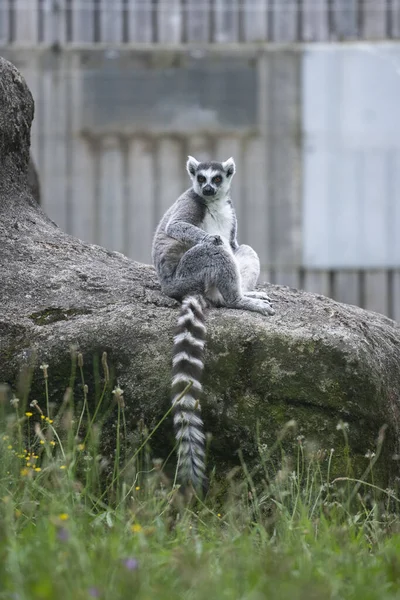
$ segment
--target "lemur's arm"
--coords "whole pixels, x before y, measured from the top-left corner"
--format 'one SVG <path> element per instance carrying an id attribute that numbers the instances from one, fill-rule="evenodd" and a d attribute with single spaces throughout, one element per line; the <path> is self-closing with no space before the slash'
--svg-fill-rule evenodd
<path id="1" fill-rule="evenodd" d="M 195 245 L 199 243 L 204 242 L 209 236 L 206 232 L 202 230 L 198 227 L 190 223 L 184 221 L 182 220 L 172 219 L 167 223 L 166 230 L 166 234 L 171 237 L 186 244 L 191 244 Z"/>
<path id="2" fill-rule="evenodd" d="M 189 191 L 184 199 L 178 202 L 174 212 L 168 221 L 165 228 L 165 233 L 171 237 L 186 244 L 195 245 L 215 237 L 208 234 L 197 225 L 203 221 L 205 210 L 205 206 L 199 202 L 191 198 Z"/>

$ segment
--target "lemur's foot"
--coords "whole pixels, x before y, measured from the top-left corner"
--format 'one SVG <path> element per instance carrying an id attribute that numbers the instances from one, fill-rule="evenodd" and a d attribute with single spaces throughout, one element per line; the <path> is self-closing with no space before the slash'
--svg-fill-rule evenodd
<path id="1" fill-rule="evenodd" d="M 254 291 L 246 291 L 248 292 L 244 292 L 244 296 L 252 298 L 255 298 L 265 300 L 269 302 L 271 302 L 272 301 L 270 297 L 264 292 Z"/>
<path id="2" fill-rule="evenodd" d="M 255 304 L 256 308 L 249 310 L 254 310 L 257 312 L 259 312 L 265 316 L 271 316 L 275 314 L 275 310 L 272 307 L 268 300 L 259 298 L 247 298 L 250 300 Z"/>
<path id="3" fill-rule="evenodd" d="M 257 298 L 249 297 L 245 295 L 239 300 L 236 301 L 232 304 L 228 305 L 228 307 L 239 309 L 252 311 L 253 312 L 257 312 L 265 316 L 275 315 L 275 312 L 268 300 Z"/>

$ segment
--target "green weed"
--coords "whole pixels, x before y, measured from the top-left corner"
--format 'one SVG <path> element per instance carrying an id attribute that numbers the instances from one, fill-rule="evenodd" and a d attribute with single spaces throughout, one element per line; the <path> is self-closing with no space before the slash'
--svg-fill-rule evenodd
<path id="1" fill-rule="evenodd" d="M 117 385 L 112 391 L 106 355 L 102 355 L 103 383 L 97 382 L 97 403 L 91 415 L 89 399 L 90 391 L 83 377 L 83 355 L 77 355 L 75 365 L 83 398 L 74 398 L 72 379 L 54 415 L 49 400 L 48 382 L 52 368 L 43 364 L 43 398 L 18 400 L 4 385 L 0 392 L 0 599 L 29 600 L 102 598 L 115 600 L 133 598 L 146 600 L 163 598 L 255 600 L 267 598 L 326 599 L 392 599 L 400 597 L 400 539 L 399 500 L 393 490 L 383 490 L 374 484 L 373 468 L 385 439 L 382 429 L 375 450 L 366 452 L 365 474 L 360 480 L 352 480 L 350 458 L 341 477 L 331 480 L 329 469 L 335 449 L 314 448 L 299 435 L 297 456 L 288 457 L 284 453 L 278 470 L 272 456 L 294 427 L 289 421 L 277 439 L 275 449 L 260 445 L 257 477 L 242 457 L 242 466 L 212 481 L 207 498 L 183 497 L 178 486 L 165 475 L 163 462 L 151 458 L 150 443 L 153 432 L 142 427 L 141 442 L 128 454 L 124 393 Z M 112 465 L 101 453 L 101 432 L 108 406 L 117 406 L 116 449 Z M 347 441 L 346 423 L 338 424 Z"/>

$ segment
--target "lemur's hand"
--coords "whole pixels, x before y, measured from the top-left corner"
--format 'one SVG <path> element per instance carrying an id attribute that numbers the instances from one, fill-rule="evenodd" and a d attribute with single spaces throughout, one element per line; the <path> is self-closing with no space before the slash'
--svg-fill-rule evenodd
<path id="1" fill-rule="evenodd" d="M 218 246 L 223 245 L 223 241 L 220 235 L 209 235 L 206 239 L 206 241 L 214 245 Z"/>

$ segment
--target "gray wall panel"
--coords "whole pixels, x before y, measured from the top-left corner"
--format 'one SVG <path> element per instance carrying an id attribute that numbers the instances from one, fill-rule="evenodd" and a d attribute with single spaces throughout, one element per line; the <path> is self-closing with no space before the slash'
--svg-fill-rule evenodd
<path id="1" fill-rule="evenodd" d="M 400 149 L 400 45 L 393 44 L 381 47 L 354 46 L 307 50 L 303 63 L 303 89 L 304 197 L 303 226 L 304 232 L 303 265 L 312 268 L 355 268 L 400 267 L 400 253 L 396 232 L 400 231 L 400 218 L 398 209 L 400 189 L 396 159 Z"/>

